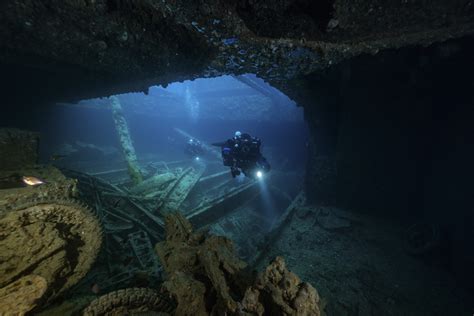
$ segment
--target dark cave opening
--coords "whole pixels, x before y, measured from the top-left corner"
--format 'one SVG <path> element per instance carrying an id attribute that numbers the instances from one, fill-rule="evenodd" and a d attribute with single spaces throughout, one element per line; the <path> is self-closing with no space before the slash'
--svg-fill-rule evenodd
<path id="1" fill-rule="evenodd" d="M 474 277 L 471 269 L 474 259 L 471 249 L 474 242 L 474 219 L 471 208 L 474 203 L 473 196 L 467 192 L 474 170 L 473 166 L 474 152 L 470 135 L 474 135 L 474 113 L 472 91 L 474 82 L 471 75 L 474 69 L 471 57 L 474 53 L 472 41 L 466 39 L 461 41 L 451 41 L 436 46 L 384 52 L 376 56 L 363 56 L 333 68 L 324 74 L 314 74 L 306 78 L 306 89 L 311 96 L 305 109 L 305 115 L 309 123 L 311 137 L 307 170 L 306 187 L 313 203 L 339 206 L 391 220 L 409 226 L 418 223 L 436 229 L 442 237 L 437 249 L 419 257 L 430 266 L 438 266 L 454 274 L 465 287 L 472 289 Z"/>

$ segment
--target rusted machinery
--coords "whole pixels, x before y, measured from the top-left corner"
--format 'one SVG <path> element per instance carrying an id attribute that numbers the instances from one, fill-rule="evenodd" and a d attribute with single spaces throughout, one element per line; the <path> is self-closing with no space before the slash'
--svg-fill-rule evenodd
<path id="1" fill-rule="evenodd" d="M 34 307 L 37 302 L 32 301 L 17 311 L 7 303 L 15 292 L 16 297 L 31 298 L 20 290 L 22 284 L 30 286 L 37 284 L 38 288 L 31 289 L 31 293 L 42 293 L 36 298 L 43 303 L 52 301 L 74 285 L 87 273 L 95 260 L 101 246 L 102 238 L 101 228 L 99 222 L 87 206 L 76 199 L 78 194 L 76 180 L 66 178 L 59 170 L 51 166 L 36 165 L 37 134 L 12 129 L 0 129 L 0 146 L 2 164 L 0 169 L 0 286 L 2 293 L 0 300 L 0 314 L 21 313 Z M 22 282 L 26 277 L 34 281 Z"/>
<path id="2" fill-rule="evenodd" d="M 125 296 L 119 289 L 130 288 L 137 293 L 161 306 L 168 306 L 164 297 L 142 288 L 159 288 L 163 280 L 162 264 L 153 248 L 155 244 L 165 239 L 164 217 L 171 212 L 178 212 L 198 230 L 209 230 L 215 234 L 222 234 L 233 237 L 244 235 L 243 244 L 236 243 L 236 248 L 248 248 L 248 255 L 242 256 L 249 259 L 255 252 L 259 238 L 263 241 L 267 219 L 259 213 L 258 199 L 263 185 L 256 180 L 244 179 L 236 181 L 214 157 L 197 161 L 192 159 L 166 162 L 153 160 L 138 161 L 144 179 L 138 183 L 130 179 L 127 168 L 109 168 L 90 173 L 49 166 L 38 166 L 33 162 L 23 161 L 17 165 L 11 163 L 8 170 L 0 170 L 0 176 L 5 179 L 25 180 L 17 175 L 27 176 L 40 182 L 29 185 L 24 183 L 17 187 L 8 187 L 11 181 L 2 181 L 0 193 L 0 220 L 2 239 L 1 243 L 0 266 L 2 270 L 1 283 L 6 289 L 19 288 L 7 285 L 20 284 L 21 277 L 39 278 L 35 284 L 45 284 L 45 288 L 28 289 L 33 293 L 42 293 L 42 302 L 51 302 L 59 296 L 73 299 L 78 308 L 84 308 L 97 294 L 110 293 L 100 304 L 111 298 Z M 29 146 L 23 146 L 18 152 L 27 150 Z M 37 136 L 31 134 L 25 135 L 26 139 Z M 6 297 L 15 297 L 13 292 Z M 9 136 L 19 135 L 17 131 Z"/>
<path id="3" fill-rule="evenodd" d="M 238 199 L 248 200 L 256 198 L 259 193 L 258 184 L 251 179 L 239 184 L 229 180 L 230 176 L 227 172 L 217 171 L 206 174 L 207 163 L 190 160 L 170 169 L 166 163 L 154 163 L 150 166 L 143 166 L 143 170 L 148 170 L 140 184 L 134 185 L 127 181 L 123 183 L 113 183 L 102 178 L 71 170 L 63 170 L 69 177 L 77 179 L 82 200 L 93 206 L 94 212 L 101 221 L 104 228 L 104 249 L 99 258 L 99 262 L 88 275 L 74 290 L 83 293 L 90 291 L 90 284 L 99 284 L 102 292 L 119 289 L 124 286 L 141 286 L 146 279 L 146 285 L 158 284 L 162 280 L 160 264 L 151 246 L 164 239 L 164 229 L 163 214 L 178 210 L 198 228 L 208 225 L 224 217 L 239 206 Z"/>
<path id="4" fill-rule="evenodd" d="M 194 315 L 198 316 L 217 315 L 320 315 L 324 304 L 320 299 L 318 292 L 308 283 L 301 281 L 298 276 L 287 269 L 283 258 L 278 257 L 260 273 L 257 277 L 246 268 L 247 264 L 236 256 L 232 241 L 225 237 L 212 235 L 205 232 L 194 231 L 190 222 L 179 212 L 166 214 L 166 238 L 154 247 L 166 271 L 165 282 L 155 289 L 145 288 L 130 288 L 111 292 L 93 301 L 84 311 L 84 315 L 128 315 L 136 313 L 164 315 Z"/>

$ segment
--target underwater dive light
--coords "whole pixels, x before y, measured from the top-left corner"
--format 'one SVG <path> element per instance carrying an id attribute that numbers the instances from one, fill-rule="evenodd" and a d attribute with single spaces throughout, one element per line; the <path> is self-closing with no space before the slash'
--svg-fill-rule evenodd
<path id="1" fill-rule="evenodd" d="M 262 170 L 261 172 L 260 170 L 256 172 L 257 179 L 258 177 L 259 179 L 263 177 L 263 175 Z"/>
<path id="2" fill-rule="evenodd" d="M 195 156 L 195 160 L 198 161 L 201 159 L 197 156 L 196 158 Z"/>

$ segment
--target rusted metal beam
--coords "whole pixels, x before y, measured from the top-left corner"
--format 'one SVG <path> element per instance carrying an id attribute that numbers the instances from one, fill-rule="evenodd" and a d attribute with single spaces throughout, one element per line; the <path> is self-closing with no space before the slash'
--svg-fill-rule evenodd
<path id="1" fill-rule="evenodd" d="M 119 137 L 119 141 L 122 149 L 123 156 L 127 164 L 128 170 L 130 177 L 134 184 L 137 184 L 143 181 L 143 177 L 141 171 L 130 134 L 129 130 L 128 125 L 123 114 L 123 110 L 118 97 L 114 96 L 110 96 L 111 104 L 110 102 L 114 121 L 117 133 Z"/>

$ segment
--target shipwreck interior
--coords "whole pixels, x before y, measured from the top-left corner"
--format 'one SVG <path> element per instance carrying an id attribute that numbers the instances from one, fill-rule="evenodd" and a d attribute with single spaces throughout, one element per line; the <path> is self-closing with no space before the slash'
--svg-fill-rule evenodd
<path id="1" fill-rule="evenodd" d="M 63 315 L 253 315 L 468 315 L 474 314 L 474 82 L 474 4 L 470 1 L 390 1 L 363 0 L 307 1 L 125 1 L 18 1 L 0 3 L 0 225 L 0 314 Z M 240 175 L 234 179 L 222 161 L 221 142 L 233 137 L 237 129 L 262 139 L 262 153 L 273 167 L 262 178 Z M 200 142 L 199 153 L 185 151 L 190 140 Z"/>

